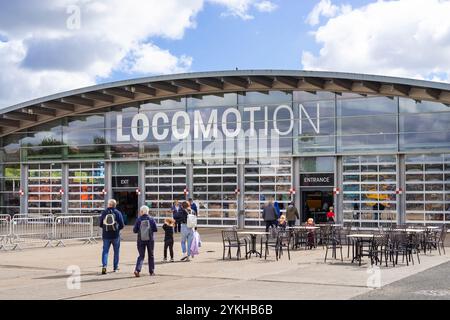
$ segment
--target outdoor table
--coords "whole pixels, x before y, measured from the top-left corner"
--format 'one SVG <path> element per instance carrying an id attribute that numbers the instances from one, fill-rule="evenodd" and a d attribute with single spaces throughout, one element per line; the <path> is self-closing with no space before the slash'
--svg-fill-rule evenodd
<path id="1" fill-rule="evenodd" d="M 405 229 L 395 229 L 393 230 L 399 232 L 416 233 L 422 233 L 426 231 L 425 229 L 411 229 L 407 228 Z"/>
<path id="2" fill-rule="evenodd" d="M 309 230 L 315 230 L 320 229 L 320 227 L 314 226 L 296 226 L 292 227 L 289 228 L 293 229 Z"/>
<path id="3" fill-rule="evenodd" d="M 375 236 L 374 234 L 351 234 L 346 236 L 349 238 L 355 238 L 355 242 L 353 244 L 353 249 L 352 251 L 353 255 L 351 264 L 352 263 L 356 260 L 360 261 L 359 262 L 360 267 L 361 265 L 361 259 L 364 255 L 363 248 L 363 244 L 366 243 L 371 244 Z"/>
<path id="4" fill-rule="evenodd" d="M 261 257 L 262 257 L 262 252 L 258 252 L 256 246 L 257 246 L 256 242 L 257 238 L 258 235 L 263 236 L 263 235 L 267 235 L 269 234 L 268 232 L 254 231 L 246 231 L 242 232 L 238 232 L 238 234 L 249 235 L 250 235 L 251 239 L 251 247 L 248 253 L 247 253 L 251 258 L 251 254 L 256 254 L 257 257 L 258 255 Z M 262 251 L 262 242 L 261 244 L 261 251 Z"/>

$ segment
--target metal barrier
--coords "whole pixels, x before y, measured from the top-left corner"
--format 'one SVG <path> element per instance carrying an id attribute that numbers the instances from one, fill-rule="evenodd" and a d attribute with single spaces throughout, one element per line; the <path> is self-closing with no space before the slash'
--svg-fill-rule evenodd
<path id="1" fill-rule="evenodd" d="M 18 248 L 20 249 L 24 246 L 27 246 L 45 243 L 44 247 L 52 245 L 53 229 L 54 221 L 53 217 L 29 217 L 25 218 L 21 217 L 14 217 L 12 220 L 12 227 L 11 238 L 13 249 L 14 250 Z"/>
<path id="2" fill-rule="evenodd" d="M 71 240 L 83 240 L 87 243 L 91 243 L 96 242 L 94 234 L 93 216 L 59 216 L 55 218 L 53 226 L 53 236 L 52 240 L 57 242 L 56 246 L 59 246 L 61 243 L 64 247 L 64 241 Z"/>
<path id="3" fill-rule="evenodd" d="M 100 215 L 62 215 L 54 216 L 51 214 L 18 214 L 12 217 L 9 215 L 0 215 L 0 250 L 17 249 L 40 245 L 45 246 L 43 247 L 65 245 L 65 241 L 73 240 L 84 241 L 84 243 L 97 243 L 96 239 L 101 238 L 102 230 L 99 226 Z"/>
<path id="4" fill-rule="evenodd" d="M 0 215 L 0 250 L 7 250 L 7 245 L 10 244 L 11 232 L 11 216 L 9 215 Z"/>

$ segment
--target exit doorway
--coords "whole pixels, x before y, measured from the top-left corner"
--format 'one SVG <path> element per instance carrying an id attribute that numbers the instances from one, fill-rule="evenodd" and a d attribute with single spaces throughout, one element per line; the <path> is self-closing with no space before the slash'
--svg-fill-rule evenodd
<path id="1" fill-rule="evenodd" d="M 114 199 L 117 201 L 117 209 L 123 213 L 125 223 L 129 225 L 134 224 L 138 213 L 138 196 L 135 190 L 121 190 L 119 191 L 114 191 L 113 194 Z"/>

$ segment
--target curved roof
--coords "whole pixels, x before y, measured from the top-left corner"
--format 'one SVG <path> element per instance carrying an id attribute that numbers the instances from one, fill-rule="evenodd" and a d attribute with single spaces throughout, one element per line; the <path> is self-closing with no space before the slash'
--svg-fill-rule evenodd
<path id="1" fill-rule="evenodd" d="M 277 70 L 237 70 L 230 71 L 191 73 L 148 77 L 102 84 L 60 93 L 18 104 L 0 110 L 0 136 L 2 136 L 58 118 L 82 113 L 111 106 L 140 101 L 148 101 L 165 98 L 173 98 L 186 95 L 213 94 L 241 91 L 295 90 L 314 91 L 351 92 L 363 95 L 403 96 L 418 100 L 427 100 L 439 102 L 450 105 L 450 84 L 401 78 L 361 74 L 313 71 Z"/>

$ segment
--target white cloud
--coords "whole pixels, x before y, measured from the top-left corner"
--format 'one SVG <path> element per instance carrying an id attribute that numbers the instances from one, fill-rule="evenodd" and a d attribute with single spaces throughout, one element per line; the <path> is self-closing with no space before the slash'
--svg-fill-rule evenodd
<path id="1" fill-rule="evenodd" d="M 255 17 L 249 13 L 253 6 L 257 11 L 262 12 L 270 12 L 276 9 L 277 7 L 273 2 L 266 0 L 206 0 L 212 3 L 223 5 L 227 7 L 227 11 L 222 15 L 226 16 L 229 15 L 238 17 L 244 20 L 249 20 Z"/>
<path id="2" fill-rule="evenodd" d="M 319 24 L 321 16 L 329 18 L 334 17 L 340 13 L 351 11 L 351 6 L 345 5 L 338 6 L 331 3 L 331 0 L 321 0 L 313 9 L 306 18 L 306 22 L 312 26 Z"/>
<path id="3" fill-rule="evenodd" d="M 152 43 L 152 38 L 159 37 L 175 40 L 182 39 L 187 29 L 196 27 L 195 18 L 207 1 L 224 6 L 226 10 L 243 19 L 250 18 L 250 10 L 267 11 L 275 9 L 270 1 L 252 0 L 62 0 L 42 0 L 38 1 L 17 0 L 2 2 L 0 16 L 0 108 L 9 105 L 45 95 L 90 85 L 109 77 L 116 71 L 143 75 L 172 73 L 190 71 L 193 58 L 182 54 L 178 56 Z M 79 20 L 76 12 L 68 8 L 78 8 L 80 13 Z M 76 26 L 79 21 L 80 28 L 67 28 L 69 20 L 69 26 Z"/>
<path id="4" fill-rule="evenodd" d="M 321 48 L 317 55 L 307 51 L 302 53 L 302 63 L 305 70 L 326 70 L 377 74 L 433 80 L 450 81 L 450 0 L 400 0 L 398 1 L 378 1 L 369 5 L 341 12 L 321 25 L 314 33 L 314 38 Z"/>
<path id="5" fill-rule="evenodd" d="M 166 50 L 163 50 L 152 44 L 142 44 L 132 49 L 127 58 L 123 61 L 120 69 L 124 72 L 137 74 L 160 73 L 179 73 L 190 69 L 192 62 L 192 58 L 184 55 L 180 57 L 176 57 Z"/>
<path id="6" fill-rule="evenodd" d="M 270 1 L 260 1 L 262 2 L 255 3 L 255 7 L 256 7 L 258 11 L 263 12 L 271 12 L 277 9 L 277 5 L 273 3 Z"/>

